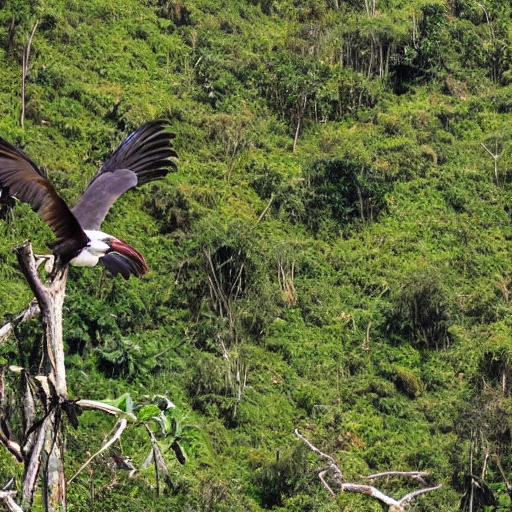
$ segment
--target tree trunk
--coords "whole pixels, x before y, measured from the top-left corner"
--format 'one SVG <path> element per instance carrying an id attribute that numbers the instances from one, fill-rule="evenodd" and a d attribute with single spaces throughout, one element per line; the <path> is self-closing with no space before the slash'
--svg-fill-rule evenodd
<path id="1" fill-rule="evenodd" d="M 300 132 L 301 121 L 304 115 L 307 103 L 307 93 L 304 93 L 301 99 L 303 101 L 298 104 L 297 115 L 297 121 L 293 144 L 292 148 L 292 152 L 295 152 Z"/>
<path id="2" fill-rule="evenodd" d="M 40 306 L 44 333 L 40 374 L 37 379 L 44 396 L 42 405 L 45 415 L 38 428 L 29 427 L 34 430 L 34 435 L 28 436 L 24 449 L 25 467 L 22 487 L 24 508 L 31 508 L 37 485 L 37 479 L 40 472 L 42 477 L 43 500 L 44 510 L 51 512 L 57 511 L 62 512 L 66 511 L 66 484 L 64 472 L 64 438 L 63 411 L 72 412 L 68 399 L 65 371 L 62 324 L 62 313 L 67 275 L 67 267 L 54 270 L 50 277 L 48 284 L 44 285 L 39 277 L 31 245 L 27 242 L 15 250 L 22 270 Z M 33 407 L 26 407 L 25 415 L 33 416 Z M 34 425 L 34 418 L 26 417 L 26 425 Z"/>

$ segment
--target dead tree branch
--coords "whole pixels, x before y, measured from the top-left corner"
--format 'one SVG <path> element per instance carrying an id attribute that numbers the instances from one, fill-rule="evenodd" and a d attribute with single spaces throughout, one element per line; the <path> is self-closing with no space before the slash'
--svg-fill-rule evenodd
<path id="1" fill-rule="evenodd" d="M 369 495 L 388 507 L 389 512 L 405 512 L 407 505 L 415 498 L 420 495 L 441 488 L 442 484 L 425 488 L 411 492 L 399 500 L 397 500 L 385 494 L 375 487 L 368 485 L 345 482 L 343 480 L 342 472 L 333 457 L 321 451 L 295 429 L 295 433 L 311 450 L 322 458 L 327 461 L 327 467 L 323 468 L 319 473 L 319 477 L 322 483 L 332 496 L 337 495 L 327 481 L 326 476 L 330 473 L 331 479 L 339 486 L 339 492 L 347 491 Z M 380 478 L 385 478 L 393 476 L 405 476 L 417 480 L 424 481 L 424 477 L 428 477 L 430 473 L 422 472 L 406 472 L 393 471 L 389 472 L 371 475 L 365 478 L 372 480 Z"/>
<path id="2" fill-rule="evenodd" d="M 68 481 L 68 485 L 89 465 L 92 460 L 106 450 L 119 439 L 124 431 L 127 427 L 127 418 L 121 418 L 118 423 L 119 423 L 119 427 L 111 439 L 106 443 L 102 447 L 102 448 L 92 455 L 77 471 Z"/>
<path id="3" fill-rule="evenodd" d="M 508 495 L 512 497 L 512 486 L 506 475 L 506 474 L 502 466 L 501 461 L 499 455 L 495 455 L 496 462 L 501 475 L 503 480 L 505 484 Z"/>
<path id="4" fill-rule="evenodd" d="M 382 478 L 397 477 L 404 477 L 414 479 L 419 481 L 423 485 L 428 485 L 425 479 L 431 475 L 427 472 L 421 472 L 413 471 L 409 472 L 395 471 L 386 472 L 370 475 L 364 478 L 368 480 L 374 480 Z"/>
<path id="5" fill-rule="evenodd" d="M 267 204 L 259 216 L 256 222 L 256 224 L 259 224 L 263 219 L 269 210 L 275 198 L 274 193 L 272 193 L 270 198 Z"/>
<path id="6" fill-rule="evenodd" d="M 17 492 L 15 491 L 0 491 L 0 500 L 2 500 L 5 504 L 9 512 L 23 512 L 23 510 L 14 500 L 14 496 L 16 496 Z"/>
<path id="7" fill-rule="evenodd" d="M 14 500 L 15 493 L 0 493 L 0 500 L 3 500 L 9 510 L 19 511 L 31 508 L 40 477 L 42 481 L 42 502 L 45 511 L 60 512 L 66 510 L 66 482 L 64 472 L 64 418 L 68 418 L 72 425 L 77 426 L 76 408 L 94 409 L 116 415 L 125 414 L 115 435 L 101 450 L 87 461 L 80 471 L 96 456 L 117 440 L 126 428 L 128 419 L 135 419 L 133 414 L 125 413 L 116 407 L 90 400 L 69 401 L 65 373 L 62 315 L 68 268 L 55 269 L 50 275 L 48 282 L 43 283 L 37 270 L 46 258 L 35 258 L 30 243 L 26 242 L 15 250 L 21 270 L 35 296 L 27 308 L 0 328 L 0 342 L 6 339 L 17 323 L 29 320 L 35 316 L 40 315 L 44 330 L 41 358 L 38 375 L 33 376 L 24 368 L 11 365 L 4 369 L 20 374 L 20 394 L 22 405 L 20 409 L 21 425 L 20 439 L 15 439 L 7 428 L 0 427 L 0 441 L 15 458 L 24 464 L 24 472 L 21 488 L 21 508 Z M 0 371 L 0 406 L 4 401 L 4 373 Z"/>
<path id="8" fill-rule="evenodd" d="M 8 337 L 15 327 L 20 323 L 28 321 L 40 314 L 40 308 L 36 298 L 33 298 L 25 310 L 14 316 L 11 320 L 0 327 L 0 344 L 7 340 Z"/>
<path id="9" fill-rule="evenodd" d="M 333 457 L 321 451 L 312 444 L 312 443 L 299 433 L 298 429 L 295 429 L 295 434 L 314 452 L 322 458 L 328 462 L 327 466 L 319 475 L 320 478 L 323 484 L 330 493 L 334 496 L 337 495 L 328 484 L 325 480 L 324 476 L 329 472 L 331 473 L 334 481 L 341 487 L 343 486 L 343 476 L 341 471 Z"/>

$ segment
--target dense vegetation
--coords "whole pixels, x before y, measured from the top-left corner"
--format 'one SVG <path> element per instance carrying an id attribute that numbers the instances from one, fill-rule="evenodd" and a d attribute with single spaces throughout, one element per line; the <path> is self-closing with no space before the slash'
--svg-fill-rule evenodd
<path id="1" fill-rule="evenodd" d="M 336 0 L 57 0 L 53 2 L 0 0 L 0 135 L 24 148 L 71 203 L 76 199 L 99 163 L 127 133 L 149 119 L 168 118 L 172 123 L 180 159 L 179 171 L 162 181 L 125 195 L 111 212 L 104 227 L 143 251 L 153 271 L 141 280 L 110 279 L 101 269 L 71 269 L 65 315 L 69 387 L 75 398 L 116 399 L 128 392 L 136 408 L 162 394 L 175 404 L 168 427 L 156 433 L 171 473 L 159 497 L 151 466 L 131 478 L 113 462 L 122 453 L 140 467 L 151 446 L 143 424 L 133 424 L 113 450 L 100 457 L 69 486 L 69 510 L 306 511 L 378 511 L 381 506 L 366 496 L 344 493 L 333 500 L 316 477 L 323 463 L 293 435 L 296 427 L 324 451 L 336 458 L 347 481 L 360 481 L 367 474 L 391 470 L 427 470 L 444 488 L 416 499 L 414 510 L 455 511 L 468 506 L 470 473 L 488 484 L 488 492 L 474 493 L 474 511 L 493 506 L 509 511 L 511 503 L 502 473 L 511 480 L 512 342 L 512 75 L 511 5 L 500 0 L 340 2 Z M 0 319 L 22 310 L 32 297 L 11 250 L 28 237 L 40 253 L 52 235 L 28 206 L 0 203 Z M 68 429 L 66 462 L 70 476 L 108 438 L 115 420 L 90 411 L 81 415 L 79 430 Z M 1 346 L 2 361 L 36 370 L 39 362 L 26 348 L 41 333 L 37 320 L 23 325 Z M 20 127 L 21 64 L 24 46 L 37 20 L 27 78 L 24 129 Z M 5 450 L 0 456 L 0 486 L 22 470 Z M 400 480 L 383 484 L 389 494 L 405 494 L 408 483 Z M 181 466 L 172 448 L 177 438 L 188 460 Z"/>

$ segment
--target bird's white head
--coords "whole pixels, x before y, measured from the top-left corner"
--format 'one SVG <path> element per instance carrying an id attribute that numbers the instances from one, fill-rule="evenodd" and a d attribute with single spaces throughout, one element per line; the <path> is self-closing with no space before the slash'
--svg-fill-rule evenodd
<path id="1" fill-rule="evenodd" d="M 85 266 L 92 267 L 96 265 L 100 258 L 112 251 L 111 245 L 109 245 L 108 240 L 113 238 L 111 236 L 100 231 L 95 231 L 85 230 L 89 240 L 86 246 L 71 260 L 70 264 L 77 266 Z"/>
<path id="2" fill-rule="evenodd" d="M 84 249 L 86 250 L 95 256 L 99 258 L 105 256 L 111 249 L 110 245 L 100 240 L 91 240 Z"/>
<path id="3" fill-rule="evenodd" d="M 100 258 L 104 256 L 113 249 L 108 241 L 114 238 L 110 235 L 101 231 L 93 230 L 84 230 L 89 239 L 89 243 L 87 245 L 85 249 L 92 254 Z"/>

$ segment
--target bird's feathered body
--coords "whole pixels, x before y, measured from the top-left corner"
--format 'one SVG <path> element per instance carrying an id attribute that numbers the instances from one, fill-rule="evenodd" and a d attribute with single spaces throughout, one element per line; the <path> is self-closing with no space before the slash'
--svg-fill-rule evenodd
<path id="1" fill-rule="evenodd" d="M 143 256 L 124 241 L 100 231 L 100 227 L 110 208 L 119 196 L 131 188 L 162 177 L 176 167 L 177 154 L 171 145 L 175 135 L 169 131 L 167 121 L 156 120 L 146 123 L 125 139 L 106 162 L 100 168 L 75 206 L 71 210 L 26 154 L 0 137 L 0 187 L 2 193 L 30 204 L 56 235 L 56 240 L 48 244 L 62 265 L 69 263 L 79 266 L 95 266 L 99 261 L 114 275 L 121 273 L 126 280 L 132 273 L 140 277 L 149 270 Z"/>

